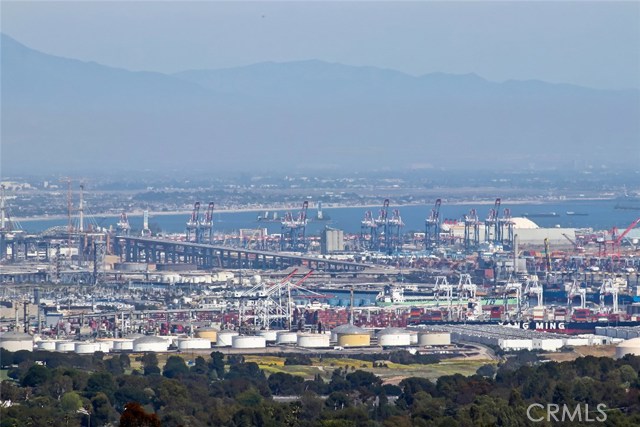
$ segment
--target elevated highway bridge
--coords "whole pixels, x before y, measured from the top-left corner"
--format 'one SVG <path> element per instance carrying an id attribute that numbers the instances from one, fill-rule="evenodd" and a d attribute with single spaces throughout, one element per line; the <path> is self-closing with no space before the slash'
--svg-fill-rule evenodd
<path id="1" fill-rule="evenodd" d="M 188 264 L 200 268 L 240 268 L 263 269 L 281 269 L 301 266 L 320 271 L 333 272 L 354 272 L 363 271 L 371 266 L 367 264 L 340 260 L 325 259 L 320 257 L 294 254 L 283 252 L 274 252 L 198 243 L 140 237 L 122 236 L 116 236 L 113 247 L 116 254 L 125 262 L 140 262 L 158 264 Z"/>

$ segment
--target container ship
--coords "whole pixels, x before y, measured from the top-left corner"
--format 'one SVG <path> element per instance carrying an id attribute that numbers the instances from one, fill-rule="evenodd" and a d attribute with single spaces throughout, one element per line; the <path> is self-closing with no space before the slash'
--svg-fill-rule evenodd
<path id="1" fill-rule="evenodd" d="M 616 203 L 614 207 L 615 209 L 630 210 L 640 210 L 640 196 L 636 195 L 625 195 L 615 199 Z"/>

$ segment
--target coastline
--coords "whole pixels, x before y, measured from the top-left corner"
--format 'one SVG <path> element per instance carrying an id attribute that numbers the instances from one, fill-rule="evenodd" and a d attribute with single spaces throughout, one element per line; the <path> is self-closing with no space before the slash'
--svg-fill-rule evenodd
<path id="1" fill-rule="evenodd" d="M 570 198 L 546 200 L 532 199 L 523 199 L 503 201 L 503 205 L 522 205 L 527 204 L 543 206 L 547 204 L 562 202 L 587 201 L 600 201 L 615 200 L 610 198 L 587 197 L 580 197 L 578 198 Z M 255 207 L 244 207 L 225 209 L 219 209 L 213 210 L 214 214 L 251 212 L 280 211 L 287 211 L 296 212 L 300 209 L 299 205 L 292 206 L 290 205 Z M 19 222 L 25 222 L 55 220 L 65 220 L 69 217 L 66 215 L 38 215 L 40 216 L 20 217 L 12 217 L 11 220 Z M 352 208 L 357 209 L 371 209 L 380 208 L 382 204 L 358 204 L 354 205 L 344 204 L 325 204 L 323 204 L 323 210 Z M 442 202 L 452 206 L 467 205 L 492 206 L 496 200 L 462 200 L 453 202 Z M 149 217 L 177 215 L 183 215 L 188 216 L 193 212 L 190 210 L 177 210 L 173 211 L 149 211 Z M 410 206 L 425 206 L 425 215 L 427 215 L 433 205 L 421 203 L 409 203 L 407 204 L 393 204 L 389 206 L 392 208 L 400 208 Z M 87 213 L 86 217 L 115 218 L 120 217 L 120 213 Z M 126 214 L 129 217 L 143 217 L 143 210 L 138 209 Z M 316 209 L 316 204 L 310 204 L 309 209 Z"/>

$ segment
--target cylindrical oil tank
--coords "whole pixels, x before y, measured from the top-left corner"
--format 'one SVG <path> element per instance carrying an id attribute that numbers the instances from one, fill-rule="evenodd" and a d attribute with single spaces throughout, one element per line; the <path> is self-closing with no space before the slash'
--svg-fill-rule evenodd
<path id="1" fill-rule="evenodd" d="M 338 326 L 334 328 L 330 331 L 330 338 L 332 342 L 337 342 L 338 338 L 338 336 L 340 333 L 352 330 L 357 327 L 354 325 L 347 323 L 348 324 L 343 324 Z"/>
<path id="2" fill-rule="evenodd" d="M 277 338 L 277 335 L 279 331 L 273 330 L 260 330 L 258 334 L 263 337 L 265 338 L 266 342 L 270 342 L 271 343 L 276 342 Z"/>
<path id="3" fill-rule="evenodd" d="M 32 336 L 28 334 L 24 333 L 16 332 L 6 332 L 0 336 L 0 348 L 13 352 L 22 350 L 33 351 L 34 341 Z"/>
<path id="4" fill-rule="evenodd" d="M 232 347 L 234 348 L 243 349 L 262 348 L 266 347 L 266 339 L 262 336 L 241 336 L 237 335 L 232 338 Z"/>
<path id="5" fill-rule="evenodd" d="M 37 346 L 38 350 L 47 351 L 55 351 L 56 349 L 56 341 L 54 340 L 42 340 L 37 343 Z"/>
<path id="6" fill-rule="evenodd" d="M 74 349 L 75 353 L 80 354 L 92 354 L 95 352 L 100 350 L 100 345 L 99 343 L 91 342 L 76 342 L 75 345 Z"/>
<path id="7" fill-rule="evenodd" d="M 56 351 L 59 352 L 71 352 L 75 351 L 75 345 L 76 343 L 72 341 L 59 341 L 57 342 L 56 343 Z"/>
<path id="8" fill-rule="evenodd" d="M 621 358 L 628 354 L 637 355 L 635 356 L 640 356 L 640 338 L 635 338 L 628 340 L 624 341 L 616 347 L 616 358 Z"/>
<path id="9" fill-rule="evenodd" d="M 365 347 L 370 345 L 370 341 L 371 337 L 369 332 L 363 329 L 353 325 L 346 325 L 349 327 L 342 328 L 337 334 L 337 345 L 344 347 Z"/>
<path id="10" fill-rule="evenodd" d="M 203 327 L 205 328 L 200 328 L 196 330 L 196 337 L 198 338 L 202 338 L 207 339 L 212 343 L 216 343 L 218 332 L 218 330 L 214 328 L 208 327 Z"/>
<path id="11" fill-rule="evenodd" d="M 418 343 L 418 332 L 416 331 L 411 330 L 409 331 L 410 335 L 410 345 L 417 345 Z"/>
<path id="12" fill-rule="evenodd" d="M 97 339 L 96 342 L 100 344 L 100 351 L 107 352 L 111 351 L 113 348 L 115 339 Z"/>
<path id="13" fill-rule="evenodd" d="M 169 344 L 167 340 L 163 338 L 155 336 L 145 336 L 134 340 L 133 345 L 133 352 L 163 352 L 168 350 Z"/>
<path id="14" fill-rule="evenodd" d="M 451 345 L 451 337 L 450 333 L 442 332 L 421 332 L 418 336 L 418 344 L 421 346 L 432 346 Z"/>
<path id="15" fill-rule="evenodd" d="M 120 339 L 114 341 L 113 351 L 117 352 L 126 351 L 132 351 L 133 349 L 133 344 L 134 340 L 132 339 Z"/>
<path id="16" fill-rule="evenodd" d="M 278 333 L 277 331 L 276 343 L 279 344 L 296 344 L 297 342 L 298 336 L 297 332 L 285 331 L 279 331 Z"/>
<path id="17" fill-rule="evenodd" d="M 233 341 L 232 341 L 234 336 L 238 336 L 239 334 L 237 331 L 225 330 L 218 332 L 217 337 L 216 346 L 221 347 L 227 347 L 232 345 Z"/>
<path id="18" fill-rule="evenodd" d="M 211 340 L 204 338 L 190 338 L 182 339 L 183 338 L 177 340 L 177 348 L 181 351 L 201 349 L 211 349 Z"/>
<path id="19" fill-rule="evenodd" d="M 407 330 L 399 328 L 390 328 L 392 327 L 381 330 L 378 334 L 378 344 L 383 347 L 404 346 L 410 346 L 410 334 Z"/>
<path id="20" fill-rule="evenodd" d="M 299 347 L 308 348 L 325 348 L 330 346 L 330 336 L 325 334 L 318 334 L 303 333 L 299 334 L 298 333 L 297 344 Z"/>

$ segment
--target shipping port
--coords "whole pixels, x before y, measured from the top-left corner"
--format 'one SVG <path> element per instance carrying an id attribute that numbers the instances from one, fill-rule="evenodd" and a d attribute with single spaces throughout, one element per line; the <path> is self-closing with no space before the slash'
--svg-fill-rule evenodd
<path id="1" fill-rule="evenodd" d="M 255 221 L 280 224 L 276 234 L 265 228 L 242 229 L 232 232 L 216 230 L 214 202 L 195 202 L 184 220 L 184 233 L 153 233 L 145 211 L 142 229 L 134 234 L 126 211 L 120 213 L 116 227 L 98 227 L 85 215 L 84 186 L 74 193 L 69 182 L 67 188 L 68 224 L 32 234 L 12 223 L 3 190 L 0 255 L 3 265 L 0 290 L 2 331 L 21 331 L 42 340 L 92 342 L 131 339 L 132 347 L 141 336 L 167 337 L 163 342 L 139 342 L 141 348 L 210 348 L 213 344 L 241 349 L 290 344 L 303 348 L 342 348 L 356 342 L 365 347 L 392 342 L 417 342 L 419 334 L 448 334 L 449 339 L 470 341 L 462 331 L 479 327 L 488 335 L 546 333 L 558 342 L 558 336 L 594 336 L 601 327 L 640 328 L 640 259 L 637 255 L 637 218 L 623 229 L 597 230 L 582 228 L 540 227 L 527 217 L 560 216 L 554 212 L 514 216 L 500 197 L 484 209 L 480 205 L 457 219 L 441 218 L 442 197 L 425 209 L 423 231 L 406 231 L 401 208 L 388 199 L 382 200 L 378 208 L 364 208 L 356 233 L 325 226 L 318 235 L 307 231 L 310 222 L 331 220 L 319 202 L 314 215 L 307 200 L 287 212 L 265 211 Z M 606 338 L 591 338 L 584 342 L 602 344 Z M 573 210 L 565 215 L 587 216 Z M 353 327 L 337 335 L 346 324 Z M 393 335 L 388 328 L 399 328 Z"/>

